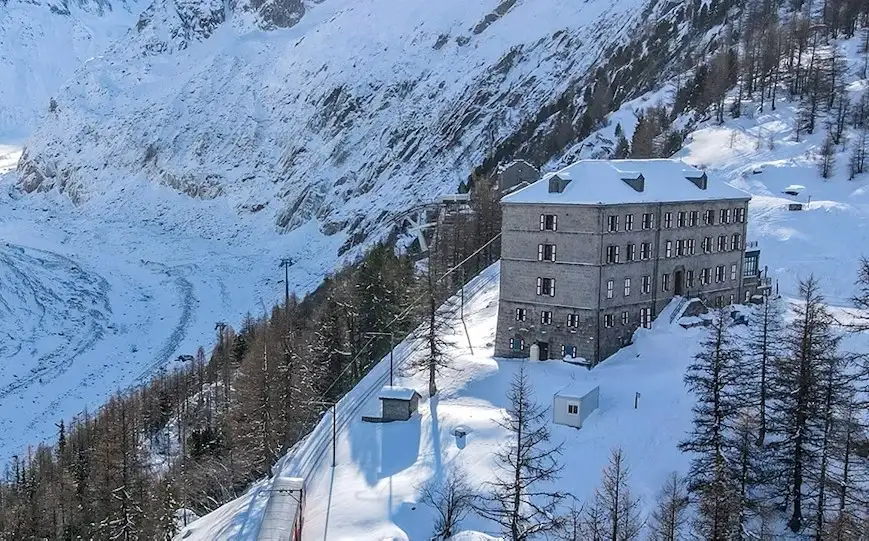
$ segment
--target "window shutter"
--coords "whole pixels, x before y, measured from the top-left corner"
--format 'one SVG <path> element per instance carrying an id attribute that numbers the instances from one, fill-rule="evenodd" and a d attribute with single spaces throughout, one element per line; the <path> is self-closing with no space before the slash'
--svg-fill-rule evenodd
<path id="1" fill-rule="evenodd" d="M 542 293 L 542 278 L 537 277 L 537 295 L 541 295 Z"/>
<path id="2" fill-rule="evenodd" d="M 509 347 L 511 350 L 515 349 L 515 340 L 514 338 L 510 338 L 509 341 Z"/>
<path id="3" fill-rule="evenodd" d="M 550 296 L 554 297 L 555 295 L 555 279 L 553 278 L 550 283 Z"/>
<path id="4" fill-rule="evenodd" d="M 553 231 L 557 230 L 557 215 L 553 215 Z"/>
<path id="5" fill-rule="evenodd" d="M 556 261 L 556 246 L 553 244 L 551 248 L 551 259 L 552 261 Z"/>
<path id="6" fill-rule="evenodd" d="M 543 244 L 539 244 L 538 247 L 538 261 L 543 261 L 544 250 L 544 246 Z"/>
<path id="7" fill-rule="evenodd" d="M 541 231 L 545 229 L 544 228 L 545 215 L 541 214 L 540 217 L 540 229 Z"/>

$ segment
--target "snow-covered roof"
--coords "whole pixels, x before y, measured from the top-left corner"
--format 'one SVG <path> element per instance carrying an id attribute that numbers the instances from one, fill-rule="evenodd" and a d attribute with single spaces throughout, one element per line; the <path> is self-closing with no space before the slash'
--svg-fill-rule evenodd
<path id="1" fill-rule="evenodd" d="M 414 389 L 406 387 L 390 386 L 384 386 L 379 393 L 379 399 L 411 400 L 414 394 L 418 394 Z"/>
<path id="2" fill-rule="evenodd" d="M 564 387 L 560 390 L 556 392 L 554 396 L 557 397 L 580 400 L 599 387 L 598 383 L 592 382 L 572 382 L 572 383 Z"/>
<path id="3" fill-rule="evenodd" d="M 750 194 L 723 182 L 706 179 L 706 189 L 701 188 L 706 173 L 679 160 L 663 159 L 641 160 L 581 160 L 559 171 L 545 174 L 540 180 L 503 198 L 504 203 L 537 203 L 591 205 L 604 204 L 648 203 L 732 199 L 750 200 Z M 556 175 L 567 183 L 562 192 L 549 192 L 549 180 Z M 627 181 L 643 186 L 639 191 Z"/>
<path id="4" fill-rule="evenodd" d="M 302 490 L 304 487 L 304 478 L 280 476 L 274 479 L 272 486 L 272 490 L 288 490 L 293 491 Z"/>
<path id="5" fill-rule="evenodd" d="M 519 165 L 523 165 L 536 170 L 538 169 L 535 166 L 527 161 L 522 159 L 517 159 L 505 164 L 500 164 L 498 167 L 498 171 L 501 172 L 514 166 Z"/>

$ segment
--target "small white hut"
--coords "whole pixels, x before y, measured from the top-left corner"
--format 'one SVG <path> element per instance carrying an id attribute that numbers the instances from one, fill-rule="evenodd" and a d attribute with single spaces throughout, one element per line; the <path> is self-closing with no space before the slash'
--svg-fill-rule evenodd
<path id="1" fill-rule="evenodd" d="M 580 428 L 583 422 L 599 405 L 599 386 L 594 384 L 579 385 L 573 384 L 555 393 L 553 400 L 553 423 Z"/>

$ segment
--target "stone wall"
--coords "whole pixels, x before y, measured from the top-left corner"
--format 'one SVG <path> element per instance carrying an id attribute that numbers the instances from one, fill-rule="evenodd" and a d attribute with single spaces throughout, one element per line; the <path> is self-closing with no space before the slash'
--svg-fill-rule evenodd
<path id="1" fill-rule="evenodd" d="M 719 298 L 724 304 L 743 301 L 742 280 L 747 222 L 735 222 L 735 208 L 743 208 L 747 220 L 747 200 L 727 200 L 708 202 L 594 206 L 588 205 L 504 204 L 502 239 L 501 290 L 495 352 L 498 357 L 527 357 L 530 345 L 536 342 L 548 343 L 550 358 L 560 358 L 562 344 L 577 346 L 577 355 L 597 363 L 629 343 L 634 331 L 641 325 L 640 310 L 648 307 L 656 317 L 677 293 L 676 276 L 682 277 L 681 294 L 703 298 L 713 306 Z M 539 244 L 556 245 L 556 262 L 538 261 Z M 555 295 L 537 295 L 537 278 L 554 278 Z M 677 256 L 676 240 L 694 239 L 695 255 Z M 557 215 L 557 231 L 540 231 L 540 214 Z M 606 247 L 619 246 L 620 263 L 606 264 Z M 510 351 L 509 338 L 522 338 L 525 343 L 522 351 Z M 642 228 L 642 215 L 650 212 L 654 217 L 653 227 L 647 231 Z M 609 232 L 607 217 L 619 215 L 618 232 Z M 568 314 L 578 314 L 580 323 L 574 328 L 566 327 Z M 712 237 L 713 252 L 704 254 L 702 245 L 704 237 Z M 643 242 L 652 243 L 649 259 L 640 260 Z M 711 282 L 701 286 L 700 277 L 703 268 L 710 268 Z M 731 209 L 731 223 L 720 224 L 721 209 Z M 635 262 L 626 262 L 628 243 L 635 246 Z M 715 281 L 715 268 L 725 265 L 724 281 Z M 726 235 L 726 250 L 717 251 L 718 235 Z M 542 311 L 552 311 L 552 324 L 541 323 Z M 714 211 L 714 224 L 704 224 L 705 210 Z M 741 235 L 740 245 L 731 251 L 731 237 L 736 233 Z M 625 231 L 625 215 L 633 215 L 633 230 Z M 650 276 L 650 292 L 642 293 L 643 276 Z M 689 227 L 691 211 L 698 211 L 698 225 Z M 516 321 L 516 308 L 526 309 L 525 321 Z M 679 211 L 686 211 L 686 226 L 678 227 Z M 687 284 L 687 271 L 694 271 L 693 286 Z M 613 283 L 612 298 L 608 297 L 607 284 L 611 279 Z M 665 213 L 671 213 L 671 226 L 666 228 Z M 630 292 L 625 295 L 625 279 L 630 279 Z M 666 252 L 667 240 L 672 242 L 670 258 Z M 669 275 L 669 288 L 664 288 L 663 277 Z M 612 316 L 612 327 L 606 325 L 607 315 Z M 622 324 L 624 311 L 627 315 L 626 323 Z"/>

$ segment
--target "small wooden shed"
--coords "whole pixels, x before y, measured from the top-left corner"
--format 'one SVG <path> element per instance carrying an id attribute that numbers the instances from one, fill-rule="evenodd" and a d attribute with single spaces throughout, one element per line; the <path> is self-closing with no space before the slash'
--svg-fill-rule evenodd
<path id="1" fill-rule="evenodd" d="M 378 397 L 381 402 L 382 413 L 381 418 L 382 422 L 401 421 L 407 421 L 417 411 L 419 402 L 421 395 L 412 388 L 391 386 L 385 386 L 381 391 Z"/>
<path id="2" fill-rule="evenodd" d="M 588 384 L 584 386 L 580 385 L 572 385 L 556 393 L 553 399 L 553 423 L 580 428 L 583 422 L 599 405 L 599 385 Z"/>

